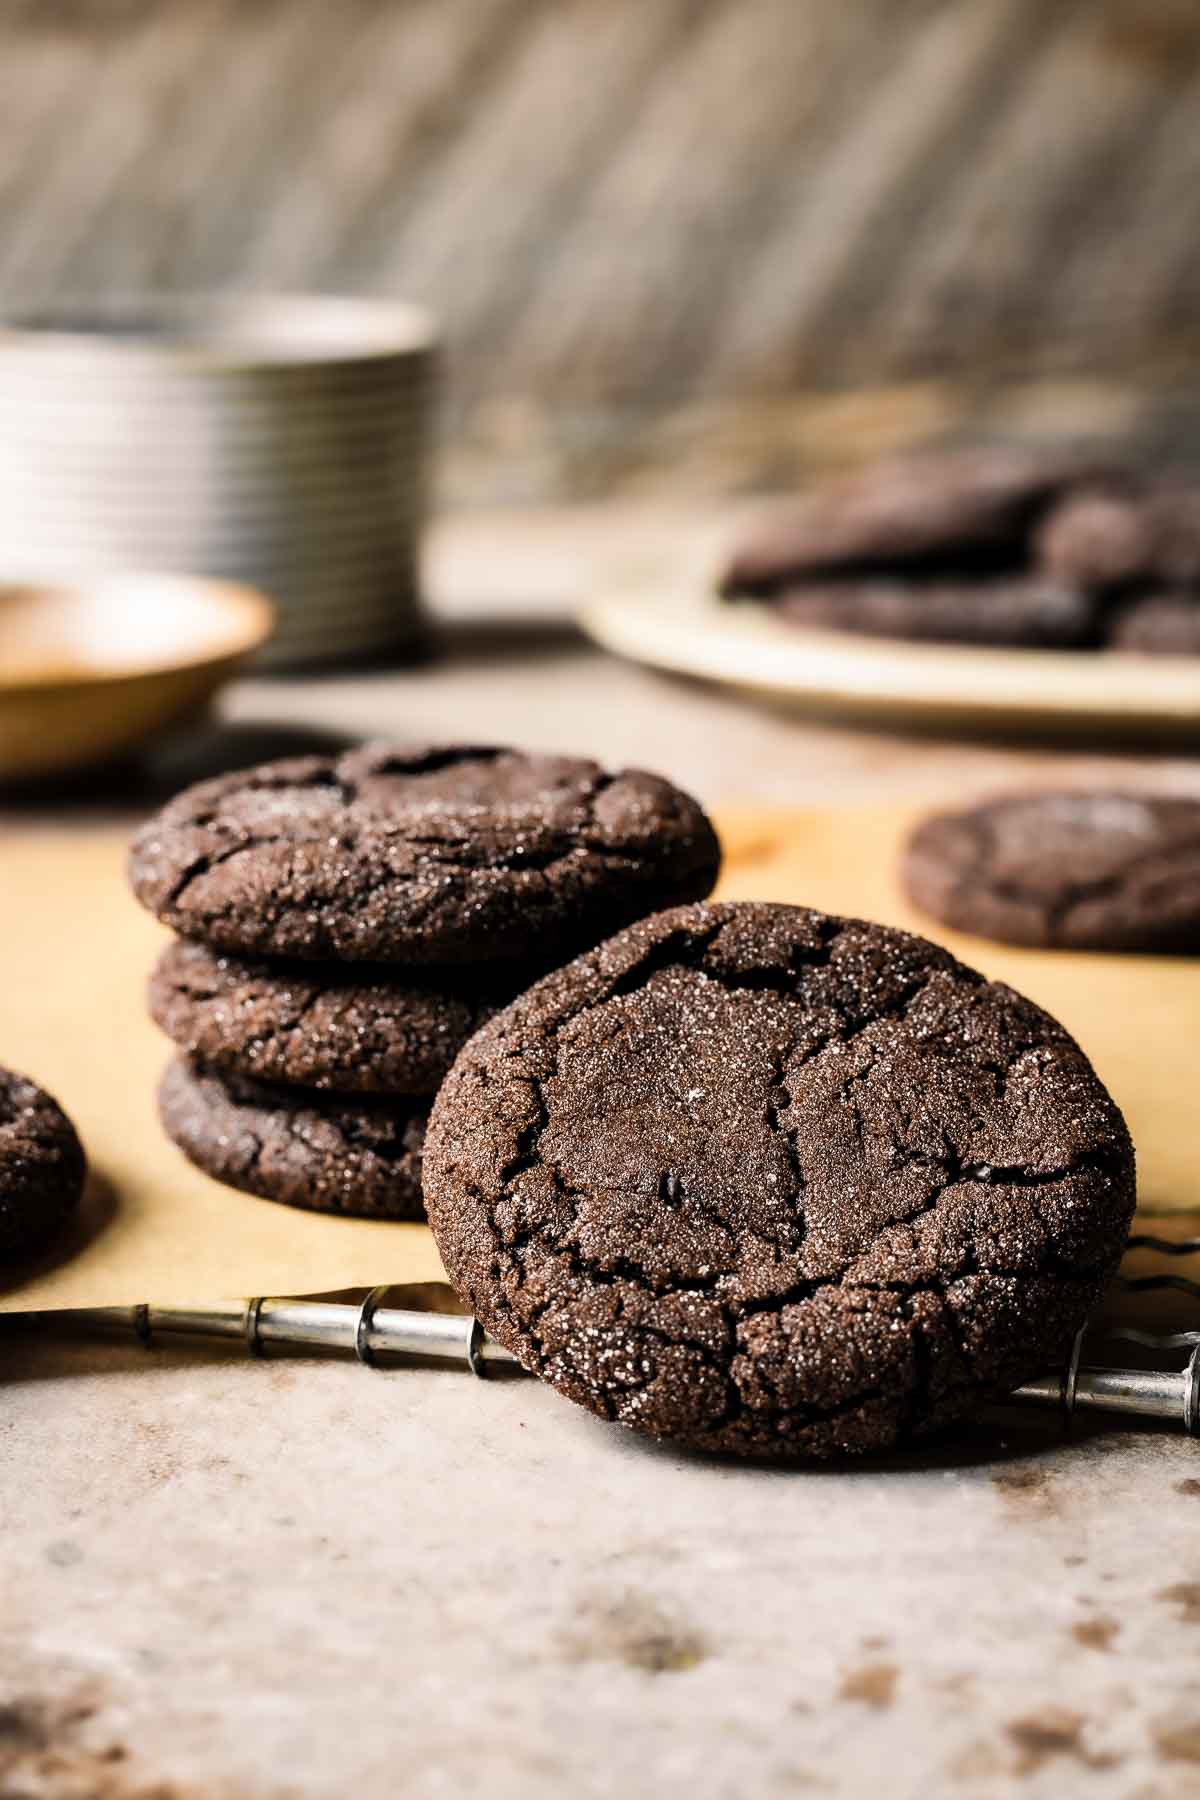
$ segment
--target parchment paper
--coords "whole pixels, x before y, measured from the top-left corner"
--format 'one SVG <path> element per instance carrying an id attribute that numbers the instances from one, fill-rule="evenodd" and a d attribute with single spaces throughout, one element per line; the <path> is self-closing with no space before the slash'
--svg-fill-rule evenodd
<path id="1" fill-rule="evenodd" d="M 145 1015 L 143 984 L 165 935 L 130 897 L 124 878 L 125 832 L 10 832 L 0 846 L 0 1062 L 30 1075 L 52 1091 L 77 1123 L 95 1170 L 77 1231 L 35 1264 L 6 1269 L 0 1279 L 0 1311 L 308 1293 L 349 1287 L 439 1279 L 441 1266 L 426 1228 L 336 1219 L 296 1211 L 227 1190 L 193 1169 L 163 1135 L 155 1115 L 154 1089 L 170 1049 Z M 838 812 L 728 812 L 717 819 L 728 855 L 722 896 L 788 900 L 925 929 L 983 971 L 1006 980 L 1055 1012 L 1082 1042 L 1128 1116 L 1139 1154 L 1141 1201 L 1147 1211 L 1177 1211 L 1200 1206 L 1200 1152 L 1195 1117 L 1200 1088 L 1200 960 L 1019 952 L 940 931 L 907 910 L 894 883 L 895 847 L 909 820 L 876 810 L 849 809 Z"/>

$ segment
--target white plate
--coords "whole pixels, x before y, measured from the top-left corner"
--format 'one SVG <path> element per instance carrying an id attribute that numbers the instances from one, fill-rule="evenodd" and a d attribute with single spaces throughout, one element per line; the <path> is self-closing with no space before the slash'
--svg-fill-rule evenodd
<path id="1" fill-rule="evenodd" d="M 754 602 L 725 603 L 701 588 L 632 587 L 595 598 L 580 611 L 581 627 L 606 649 L 660 669 L 786 697 L 808 708 L 884 723 L 1018 733 L 1163 735 L 1200 738 L 1200 657 L 1142 657 L 1112 652 L 1019 650 L 924 644 L 790 627 Z"/>

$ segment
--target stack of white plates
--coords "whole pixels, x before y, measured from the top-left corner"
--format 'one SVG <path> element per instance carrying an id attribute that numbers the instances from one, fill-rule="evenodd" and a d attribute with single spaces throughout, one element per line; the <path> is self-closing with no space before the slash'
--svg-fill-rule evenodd
<path id="1" fill-rule="evenodd" d="M 0 579 L 79 578 L 124 568 L 180 571 L 245 582 L 267 593 L 277 605 L 278 628 L 263 661 L 293 665 L 402 650 L 420 637 L 416 568 L 436 331 L 427 315 L 407 305 L 374 299 L 229 296 L 117 301 L 95 309 L 57 309 L 0 321 Z"/>

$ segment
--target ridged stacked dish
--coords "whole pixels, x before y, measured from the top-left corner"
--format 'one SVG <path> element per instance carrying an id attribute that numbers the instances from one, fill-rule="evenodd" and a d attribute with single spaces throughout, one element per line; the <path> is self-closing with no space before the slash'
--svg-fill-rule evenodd
<path id="1" fill-rule="evenodd" d="M 262 660 L 282 666 L 402 651 L 418 641 L 417 559 L 436 334 L 430 317 L 414 307 L 382 299 L 226 296 L 136 300 L 8 315 L 0 329 L 0 376 L 6 403 L 0 422 L 0 577 L 75 579 L 120 569 L 177 571 L 245 582 L 267 593 L 277 605 L 277 632 Z"/>

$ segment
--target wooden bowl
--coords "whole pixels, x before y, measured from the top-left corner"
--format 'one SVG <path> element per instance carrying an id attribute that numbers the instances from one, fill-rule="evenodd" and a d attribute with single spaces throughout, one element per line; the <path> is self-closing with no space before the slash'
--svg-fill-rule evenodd
<path id="1" fill-rule="evenodd" d="M 11 782 L 76 770 L 126 753 L 206 704 L 244 658 L 265 643 L 272 629 L 272 608 L 252 588 L 165 574 L 113 576 L 82 585 L 0 585 L 0 781 Z"/>

